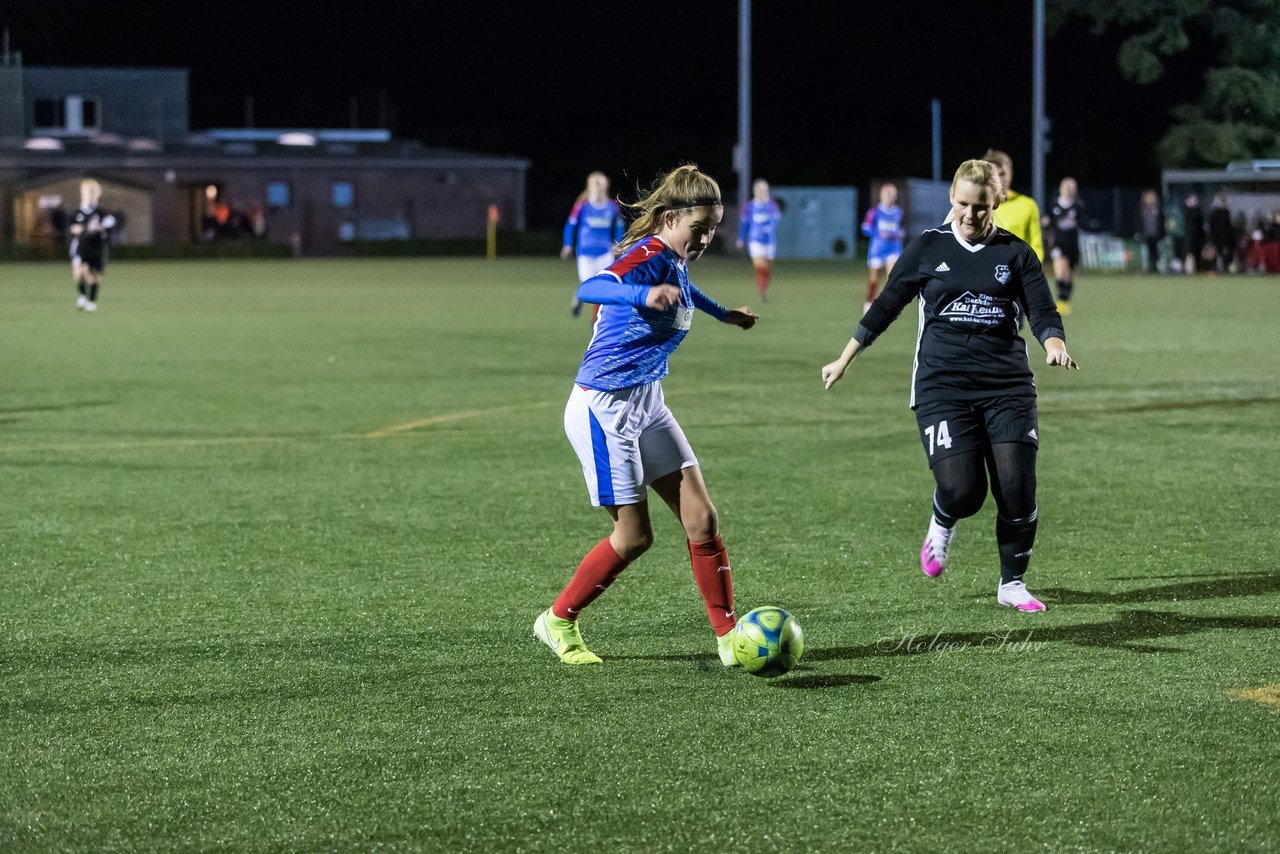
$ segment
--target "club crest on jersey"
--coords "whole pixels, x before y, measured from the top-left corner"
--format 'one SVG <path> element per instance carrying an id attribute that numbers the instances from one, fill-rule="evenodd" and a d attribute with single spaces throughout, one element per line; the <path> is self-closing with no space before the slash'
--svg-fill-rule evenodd
<path id="1" fill-rule="evenodd" d="M 998 300 L 989 294 L 977 294 L 968 291 L 950 302 L 939 313 L 939 317 L 945 317 L 954 322 L 965 322 L 993 326 L 1003 321 L 1005 314 L 1003 304 L 1007 300 Z"/>
<path id="2" fill-rule="evenodd" d="M 996 265 L 995 270 L 994 277 L 1001 285 L 1006 284 L 1010 277 L 1011 273 L 1009 266 L 1001 264 L 1003 265 Z"/>

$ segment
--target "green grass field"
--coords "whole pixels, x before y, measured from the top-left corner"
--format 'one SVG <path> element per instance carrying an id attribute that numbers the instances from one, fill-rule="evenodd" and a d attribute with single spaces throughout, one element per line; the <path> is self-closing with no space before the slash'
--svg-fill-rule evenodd
<path id="1" fill-rule="evenodd" d="M 673 362 L 666 393 L 701 459 L 733 560 L 739 612 L 764 603 L 788 607 L 806 629 L 807 653 L 798 670 L 771 682 L 720 668 L 676 521 L 656 516 L 657 544 L 583 617 L 584 632 L 605 666 L 567 668 L 533 640 L 529 629 L 609 523 L 589 502 L 560 420 L 589 326 L 568 316 L 573 267 L 554 261 L 395 261 L 114 263 L 96 316 L 80 315 L 63 265 L 1 266 L 0 459 L 4 585 L 0 609 L 0 851 L 1273 851 L 1280 843 L 1280 573 L 1276 560 L 1280 362 L 1273 344 L 1280 280 L 1081 276 L 1067 336 L 1080 373 L 1040 370 L 1040 531 L 1028 584 L 1051 608 L 1028 616 L 997 607 L 993 505 L 962 525 L 947 576 L 931 582 L 917 568 L 932 484 L 907 403 L 915 314 L 910 310 L 830 393 L 817 374 L 846 342 L 862 299 L 862 268 L 782 262 L 758 327 L 746 333 L 701 317 Z M 709 259 L 693 267 L 697 283 L 731 306 L 755 301 L 747 262 Z"/>

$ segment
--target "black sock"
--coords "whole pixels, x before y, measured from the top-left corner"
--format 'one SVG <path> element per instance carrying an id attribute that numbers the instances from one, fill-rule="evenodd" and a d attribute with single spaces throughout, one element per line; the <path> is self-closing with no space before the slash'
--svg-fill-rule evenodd
<path id="1" fill-rule="evenodd" d="M 1059 300 L 1066 302 L 1070 300 L 1073 288 L 1073 281 L 1069 280 L 1055 279 Z"/>
<path id="2" fill-rule="evenodd" d="M 95 282 L 89 285 L 88 301 L 96 303 L 97 301 L 99 288 L 99 284 Z"/>
<path id="3" fill-rule="evenodd" d="M 77 281 L 77 286 L 79 295 L 87 297 L 87 287 L 85 281 L 81 279 Z"/>
<path id="4" fill-rule="evenodd" d="M 996 535 L 1000 557 L 1000 584 L 1021 580 L 1027 569 L 1031 557 L 1037 526 L 1037 515 L 1034 510 L 1029 518 L 1009 520 L 997 516 Z"/>
<path id="5" fill-rule="evenodd" d="M 933 501 L 933 515 L 939 524 L 948 529 L 954 528 L 959 520 L 959 517 L 952 516 L 942 509 L 939 504 L 935 490 Z"/>

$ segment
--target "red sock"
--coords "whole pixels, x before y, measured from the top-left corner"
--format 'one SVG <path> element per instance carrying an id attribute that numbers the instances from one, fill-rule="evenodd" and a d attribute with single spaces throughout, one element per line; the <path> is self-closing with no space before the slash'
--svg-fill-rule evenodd
<path id="1" fill-rule="evenodd" d="M 771 267 L 766 267 L 761 269 L 761 273 L 763 282 L 763 288 L 767 290 L 771 282 Z"/>
<path id="2" fill-rule="evenodd" d="M 878 283 L 875 279 L 871 279 L 868 281 L 866 302 L 872 302 L 876 298 L 876 294 Z"/>
<path id="3" fill-rule="evenodd" d="M 759 296 L 764 296 L 768 285 L 767 271 L 763 268 L 756 267 L 755 270 L 755 277 Z"/>
<path id="4" fill-rule="evenodd" d="M 579 613 L 607 589 L 629 563 L 618 555 L 607 537 L 591 550 L 583 559 L 569 582 L 554 602 L 552 612 L 563 619 L 576 620 Z"/>
<path id="5" fill-rule="evenodd" d="M 717 636 L 721 636 L 735 627 L 736 619 L 734 612 L 730 561 L 721 538 L 718 534 L 713 540 L 697 543 L 689 542 L 689 548 L 694 578 L 704 602 L 709 619 Z"/>

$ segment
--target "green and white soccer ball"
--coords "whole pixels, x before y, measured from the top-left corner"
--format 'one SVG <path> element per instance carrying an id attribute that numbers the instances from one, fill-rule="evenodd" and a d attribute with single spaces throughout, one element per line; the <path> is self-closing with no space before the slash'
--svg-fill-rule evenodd
<path id="1" fill-rule="evenodd" d="M 797 621 L 786 610 L 776 607 L 769 606 L 753 609 L 739 619 L 735 630 L 734 651 L 736 660 L 747 672 L 757 676 L 772 678 L 786 673 L 792 669 L 802 656 L 804 647 L 803 632 Z"/>

